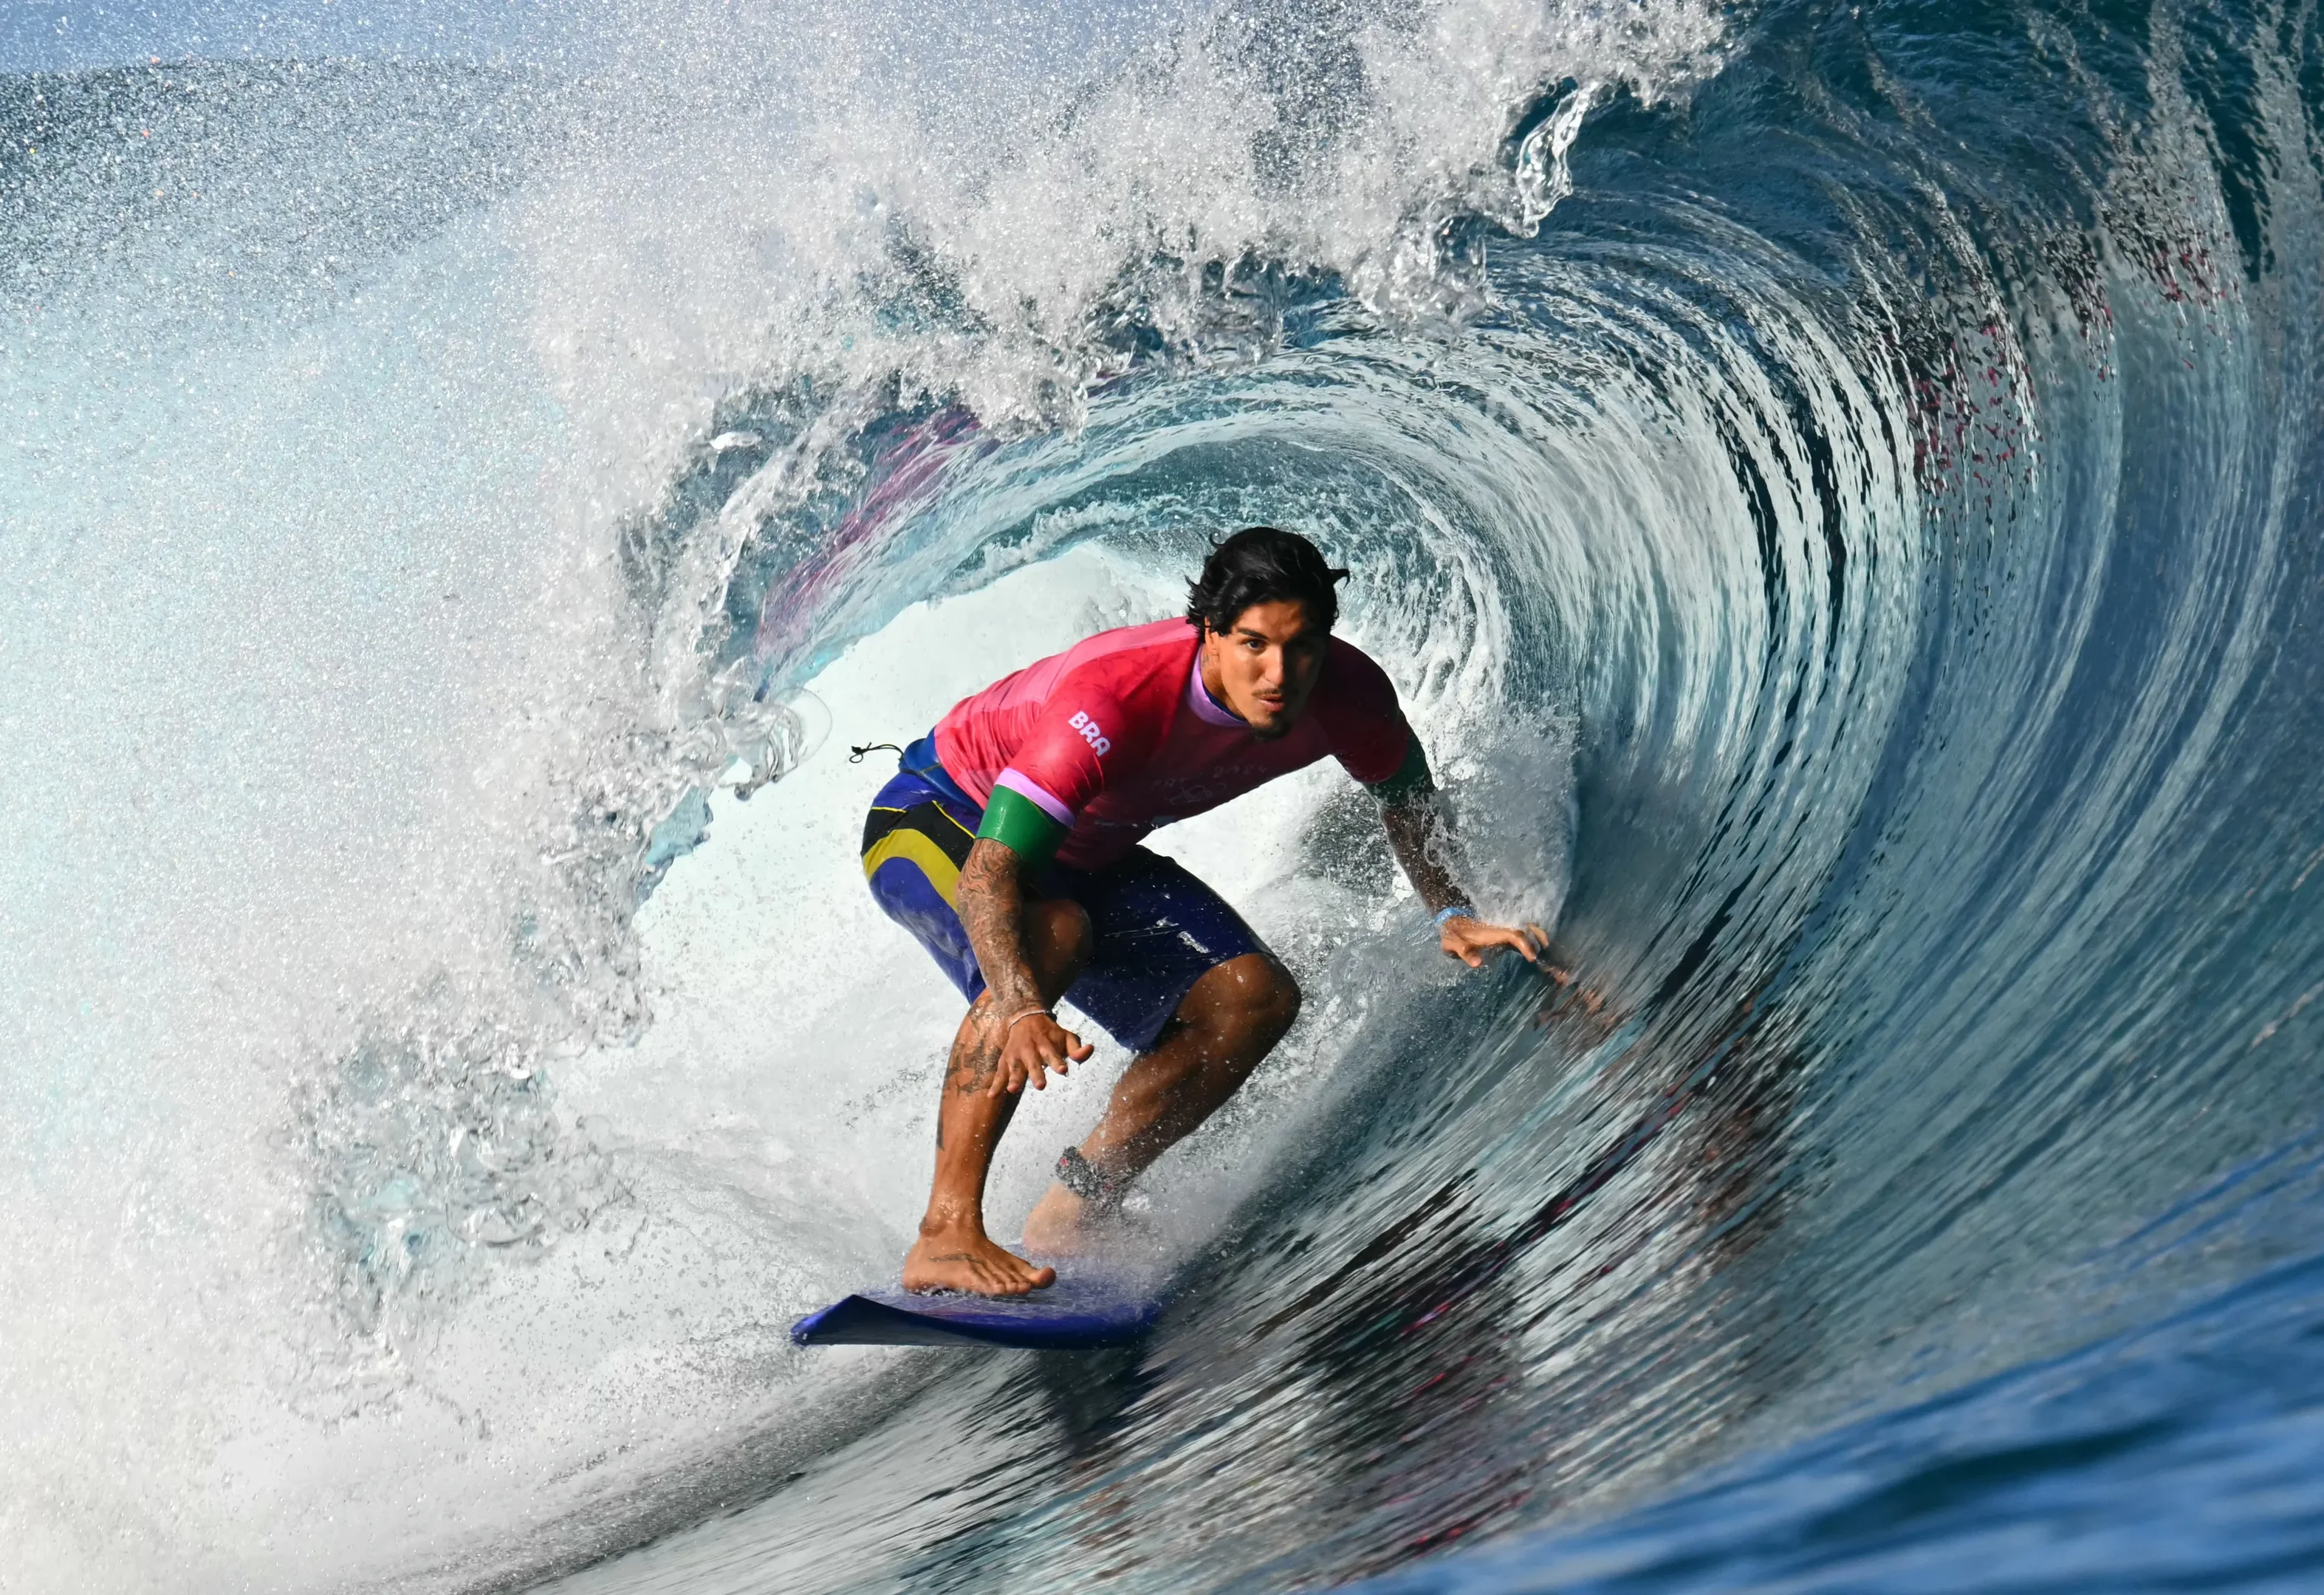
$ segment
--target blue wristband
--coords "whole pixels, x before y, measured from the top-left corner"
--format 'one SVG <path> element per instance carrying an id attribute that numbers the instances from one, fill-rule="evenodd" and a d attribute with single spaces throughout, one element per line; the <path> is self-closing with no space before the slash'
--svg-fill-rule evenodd
<path id="1" fill-rule="evenodd" d="M 1473 907 L 1466 904 L 1455 904 L 1438 911 L 1434 919 L 1434 927 L 1441 931 L 1449 918 L 1457 917 L 1476 918 L 1476 911 Z"/>

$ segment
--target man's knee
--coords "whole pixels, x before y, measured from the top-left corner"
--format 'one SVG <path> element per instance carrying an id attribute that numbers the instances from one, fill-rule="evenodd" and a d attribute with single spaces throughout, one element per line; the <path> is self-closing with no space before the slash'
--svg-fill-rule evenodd
<path id="1" fill-rule="evenodd" d="M 1295 1024 L 1301 1010 L 1303 998 L 1301 990 L 1286 970 L 1269 958 L 1268 968 L 1272 978 L 1269 987 L 1263 1019 L 1275 1038 L 1278 1038 Z"/>
<path id="2" fill-rule="evenodd" d="M 1093 931 L 1088 915 L 1080 904 L 1066 899 L 1039 900 L 1027 905 L 1026 922 L 1029 935 L 1028 950 L 1047 972 L 1078 971 L 1087 962 L 1093 941 Z"/>
<path id="3" fill-rule="evenodd" d="M 1290 974 L 1274 958 L 1253 953 L 1231 961 L 1220 970 L 1232 978 L 1227 1001 L 1221 1005 L 1220 1019 L 1233 1039 L 1254 1041 L 1269 1047 L 1291 1028 L 1301 1010 L 1302 993 Z"/>

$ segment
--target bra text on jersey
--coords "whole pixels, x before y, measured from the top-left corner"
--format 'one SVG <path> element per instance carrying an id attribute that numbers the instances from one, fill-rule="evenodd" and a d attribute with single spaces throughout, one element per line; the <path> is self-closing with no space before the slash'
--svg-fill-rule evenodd
<path id="1" fill-rule="evenodd" d="M 1102 756 L 1110 751 L 1111 743 L 1102 733 L 1100 725 L 1084 712 L 1076 712 L 1069 723 L 1083 737 L 1098 755 Z"/>

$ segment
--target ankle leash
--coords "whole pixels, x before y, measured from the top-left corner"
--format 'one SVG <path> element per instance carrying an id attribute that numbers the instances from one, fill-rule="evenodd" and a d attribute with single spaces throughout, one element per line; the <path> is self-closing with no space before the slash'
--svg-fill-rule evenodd
<path id="1" fill-rule="evenodd" d="M 1109 1179 L 1082 1155 L 1077 1147 L 1068 1146 L 1059 1156 L 1055 1167 L 1056 1179 L 1065 1187 L 1095 1209 L 1107 1211 L 1119 1207 L 1130 1181 Z"/>

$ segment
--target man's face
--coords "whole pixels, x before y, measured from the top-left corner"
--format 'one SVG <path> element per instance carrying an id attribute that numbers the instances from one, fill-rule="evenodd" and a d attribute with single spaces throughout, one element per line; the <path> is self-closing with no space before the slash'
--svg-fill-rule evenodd
<path id="1" fill-rule="evenodd" d="M 1242 611 L 1223 633 L 1204 629 L 1203 649 L 1204 683 L 1227 708 L 1245 721 L 1255 736 L 1270 740 L 1288 733 L 1304 710 L 1324 664 L 1328 632 L 1310 625 L 1303 604 L 1288 600 L 1254 604 Z"/>

